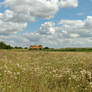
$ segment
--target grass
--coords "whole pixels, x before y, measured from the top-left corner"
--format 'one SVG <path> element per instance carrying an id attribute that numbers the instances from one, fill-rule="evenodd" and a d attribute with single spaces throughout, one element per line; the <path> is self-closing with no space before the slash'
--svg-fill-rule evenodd
<path id="1" fill-rule="evenodd" d="M 92 52 L 60 52 L 36 51 L 18 50 L 0 50 L 0 92 L 92 92 Z"/>
<path id="2" fill-rule="evenodd" d="M 56 49 L 51 48 L 47 49 L 41 49 L 44 51 L 52 51 L 56 52 L 54 51 L 63 52 L 71 52 L 69 51 L 74 52 L 92 52 L 92 48 L 62 48 Z"/>

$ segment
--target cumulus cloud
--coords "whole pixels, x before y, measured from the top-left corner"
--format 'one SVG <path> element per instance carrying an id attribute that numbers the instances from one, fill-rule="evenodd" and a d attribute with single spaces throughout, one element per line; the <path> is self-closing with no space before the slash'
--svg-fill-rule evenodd
<path id="1" fill-rule="evenodd" d="M 34 17 L 32 18 L 37 17 L 46 19 L 51 18 L 52 18 L 60 8 L 72 7 L 76 8 L 74 7 L 78 7 L 78 0 L 5 0 L 3 4 L 7 7 L 11 8 L 17 15 L 18 17 L 18 15 L 23 17 L 23 14 L 25 19 L 28 15 L 28 17 Z"/>
<path id="2" fill-rule="evenodd" d="M 62 20 L 58 22 L 60 23 L 48 22 L 43 23 L 37 32 L 27 33 L 26 32 L 21 35 L 16 34 L 21 31 L 26 27 L 29 22 L 33 22 L 36 21 L 36 18 L 45 19 L 49 19 L 54 17 L 54 16 L 60 9 L 65 8 L 74 8 L 78 7 L 78 0 L 3 0 L 5 1 L 0 4 L 8 8 L 2 13 L 0 13 L 0 41 L 3 41 L 9 44 L 15 45 L 22 46 L 24 47 L 25 45 L 28 46 L 31 44 L 41 44 L 45 46 L 54 47 L 63 47 L 80 46 L 92 46 L 92 16 L 88 16 L 85 20 Z"/>
<path id="3" fill-rule="evenodd" d="M 0 41 L 2 41 L 6 43 L 7 44 L 14 46 L 20 46 L 24 47 L 29 46 L 29 42 L 30 44 L 29 40 L 22 36 L 15 34 L 17 35 L 11 35 L 7 36 L 9 35 L 3 36 L 1 34 L 0 39 Z"/>
<path id="4" fill-rule="evenodd" d="M 78 2 L 77 0 L 64 0 L 66 1 L 62 0 L 4 0 L 4 1 L 0 3 L 0 5 L 1 5 L 7 8 L 3 13 L 0 13 L 0 35 L 6 34 L 6 35 L 19 32 L 25 28 L 29 22 L 33 22 L 37 19 L 35 18 L 48 19 L 52 18 L 61 7 L 61 6 L 65 7 L 64 6 L 66 7 L 66 3 L 65 5 L 59 3 L 65 2 L 64 3 L 70 2 L 72 4 L 68 6 L 71 7 L 75 5 L 75 2 L 73 1 L 76 1 L 77 4 Z M 54 32 L 54 29 L 52 28 L 48 29 L 51 30 Z M 72 1 L 74 2 L 71 2 Z"/>
<path id="5" fill-rule="evenodd" d="M 37 32 L 27 33 L 26 32 L 21 35 L 21 36 L 17 34 L 15 35 L 11 35 L 7 36 L 6 34 L 6 36 L 2 35 L 0 37 L 0 41 L 3 41 L 14 46 L 15 45 L 26 47 L 24 46 L 30 46 L 30 44 L 34 45 L 38 45 L 41 44 L 45 46 L 60 48 L 61 47 L 88 47 L 92 46 L 92 16 L 86 16 L 88 17 L 84 20 L 62 20 L 57 23 L 51 22 L 46 22 L 42 24 L 40 28 Z M 6 25 L 6 29 L 7 31 L 7 27 Z M 15 25 L 14 23 L 13 27 Z M 5 34 L 7 32 L 6 30 Z M 16 26 L 15 28 L 17 28 Z M 19 26 L 18 27 L 19 29 Z"/>
<path id="6" fill-rule="evenodd" d="M 72 8 L 78 7 L 78 0 L 61 0 L 60 3 L 60 7 L 65 8 L 74 7 Z"/>
<path id="7" fill-rule="evenodd" d="M 34 22 L 35 21 L 34 17 L 33 17 L 29 15 L 24 14 L 15 12 L 11 10 L 7 9 L 3 12 L 5 13 L 0 13 L 0 19 L 3 19 L 1 20 L 8 22 L 6 21 L 19 22 L 17 23 L 21 22 L 19 23 L 27 22 L 31 22 L 29 21 Z"/>
<path id="8" fill-rule="evenodd" d="M 27 39 L 29 40 L 30 44 L 43 44 L 44 46 L 55 47 L 74 47 L 72 46 L 76 47 L 74 46 L 78 47 L 83 46 L 81 47 L 91 46 L 92 44 L 91 45 L 92 41 L 92 17 L 90 16 L 89 16 L 84 20 L 62 20 L 57 24 L 56 24 L 52 22 L 47 22 L 41 25 L 40 30 L 39 30 L 36 32 L 32 33 L 28 34 L 30 33 L 25 33 L 23 36 Z M 59 26 L 56 26 L 57 25 Z"/>
<path id="9" fill-rule="evenodd" d="M 23 28 L 25 28 L 27 24 L 25 23 L 19 23 L 9 22 L 5 22 L 1 20 L 0 21 L 0 35 L 4 35 L 17 34 L 15 33 L 19 32 L 23 30 Z"/>

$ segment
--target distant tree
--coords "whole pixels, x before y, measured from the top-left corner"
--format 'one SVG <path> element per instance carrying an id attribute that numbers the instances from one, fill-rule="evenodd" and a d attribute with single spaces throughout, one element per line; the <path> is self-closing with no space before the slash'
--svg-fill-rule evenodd
<path id="1" fill-rule="evenodd" d="M 22 49 L 24 48 L 20 47 L 15 46 L 15 49 Z"/>
<path id="2" fill-rule="evenodd" d="M 0 42 L 0 49 L 12 49 L 13 47 L 9 45 L 7 45 L 3 42 Z"/>
<path id="3" fill-rule="evenodd" d="M 9 45 L 8 46 L 7 44 L 6 49 L 12 49 L 14 48 Z"/>
<path id="4" fill-rule="evenodd" d="M 6 44 L 4 42 L 0 42 L 0 49 L 6 49 Z"/>
<path id="5" fill-rule="evenodd" d="M 24 49 L 28 49 L 26 46 Z"/>
<path id="6" fill-rule="evenodd" d="M 49 47 L 45 47 L 44 49 L 49 49 Z"/>

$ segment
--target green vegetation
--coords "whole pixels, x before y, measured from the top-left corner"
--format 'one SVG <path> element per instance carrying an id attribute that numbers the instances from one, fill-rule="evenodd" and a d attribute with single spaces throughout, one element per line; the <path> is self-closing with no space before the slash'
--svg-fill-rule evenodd
<path id="1" fill-rule="evenodd" d="M 92 92 L 92 52 L 58 52 L 38 51 L 20 50 L 0 50 L 0 92 Z"/>
<path id="2" fill-rule="evenodd" d="M 11 46 L 4 43 L 5 42 L 0 42 L 0 49 L 28 49 L 25 47 L 26 48 L 16 46 L 14 47 Z"/>
<path id="3" fill-rule="evenodd" d="M 3 42 L 0 42 L 0 49 L 10 49 L 14 48 L 9 45 L 7 45 Z"/>
<path id="4" fill-rule="evenodd" d="M 55 48 L 44 47 L 43 49 L 41 49 L 41 51 L 61 51 L 61 52 L 70 52 L 71 51 L 71 52 L 83 52 L 84 51 L 84 52 L 86 51 L 86 52 L 92 52 L 92 48 L 59 48 L 59 49 L 55 49 Z M 18 49 L 19 51 L 20 49 L 28 49 L 26 46 L 25 48 L 22 47 L 18 47 L 18 46 L 12 47 L 12 46 L 8 45 L 3 42 L 0 42 L 0 49 Z M 34 51 L 37 51 L 37 50 L 33 49 Z M 32 50 L 32 49 L 31 50 Z M 39 51 L 39 50 L 38 51 Z"/>
<path id="5" fill-rule="evenodd" d="M 92 48 L 63 48 L 57 49 L 51 48 L 53 49 L 49 48 L 48 49 L 46 48 L 42 49 L 45 51 L 60 51 L 65 52 L 63 51 L 67 52 L 71 52 L 69 51 L 76 52 L 80 52 L 80 51 L 82 52 L 85 51 L 83 52 L 88 51 L 86 52 L 92 51 Z"/>

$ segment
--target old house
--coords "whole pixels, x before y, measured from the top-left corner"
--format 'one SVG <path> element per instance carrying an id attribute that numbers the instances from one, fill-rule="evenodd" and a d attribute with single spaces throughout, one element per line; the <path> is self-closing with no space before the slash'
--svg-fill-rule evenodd
<path id="1" fill-rule="evenodd" d="M 32 44 L 29 48 L 30 50 L 35 49 L 41 50 L 43 47 L 42 45 L 37 45 L 39 46 L 33 45 Z"/>

